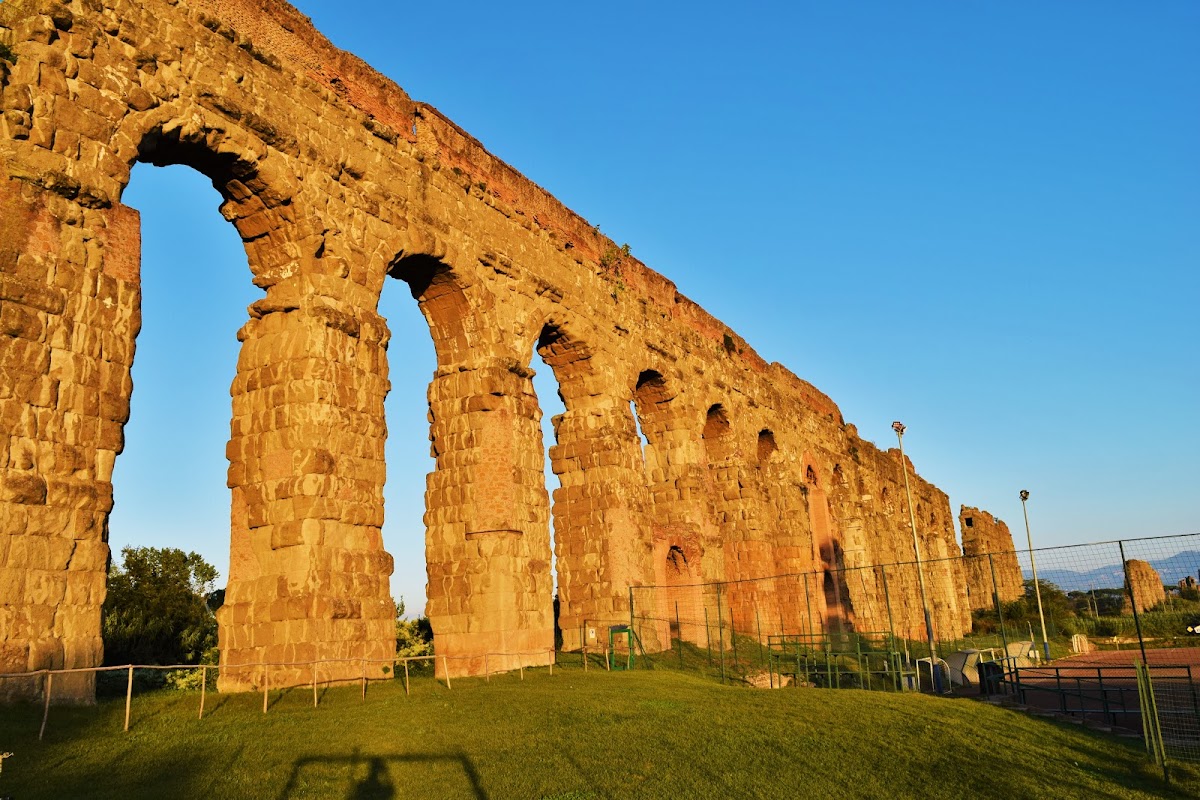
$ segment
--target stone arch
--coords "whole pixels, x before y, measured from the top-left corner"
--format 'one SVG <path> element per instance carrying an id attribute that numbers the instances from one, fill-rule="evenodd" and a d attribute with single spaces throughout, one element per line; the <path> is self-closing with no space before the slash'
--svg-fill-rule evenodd
<path id="1" fill-rule="evenodd" d="M 228 450 L 233 501 L 230 564 L 225 606 L 218 615 L 221 644 L 221 687 L 226 690 L 254 688 L 263 681 L 261 663 L 301 662 L 356 653 L 374 659 L 389 653 L 392 611 L 388 583 L 392 561 L 381 545 L 385 368 L 381 358 L 387 332 L 368 308 L 357 306 L 334 285 L 314 292 L 317 280 L 344 277 L 342 261 L 327 249 L 311 211 L 293 204 L 295 180 L 264 143 L 237 127 L 222 125 L 196 109 L 182 119 L 165 113 L 136 121 L 144 128 L 136 146 L 137 160 L 158 165 L 182 163 L 205 174 L 225 199 L 220 211 L 242 237 L 255 283 L 268 294 L 249 308 L 251 318 L 238 334 L 244 345 L 232 389 L 234 417 Z M 299 680 L 303 668 L 268 669 L 277 686 Z M 269 429 L 259 409 L 264 402 L 274 407 Z M 344 595 L 347 584 L 357 587 L 352 599 Z"/>
<path id="2" fill-rule="evenodd" d="M 645 438 L 644 463 L 647 484 L 652 485 L 661 479 L 672 450 L 665 446 L 665 438 L 672 425 L 675 393 L 671 389 L 662 373 L 655 369 L 643 369 L 638 374 L 631 391 L 633 410 L 640 430 Z"/>
<path id="3" fill-rule="evenodd" d="M 140 113 L 128 113 L 119 121 L 112 139 L 114 160 L 109 175 L 121 192 L 128 183 L 133 164 L 138 161 L 156 166 L 185 165 L 206 176 L 223 199 L 219 213 L 236 228 L 244 244 L 255 284 L 264 289 L 290 274 L 294 274 L 303 255 L 317 253 L 322 245 L 313 235 L 296 236 L 294 230 L 283 233 L 296 219 L 296 210 L 290 207 L 299 190 L 296 177 L 284 163 L 285 157 L 271 149 L 258 135 L 203 107 L 179 99 Z"/>
<path id="4" fill-rule="evenodd" d="M 443 260 L 431 255 L 420 253 L 401 253 L 388 264 L 387 275 L 405 283 L 429 326 L 440 368 L 464 362 L 469 358 L 473 343 L 469 336 L 475 311 L 459 274 Z"/>
<path id="5" fill-rule="evenodd" d="M 655 607 L 652 617 L 659 623 L 652 627 L 661 644 L 669 645 L 674 638 L 700 645 L 707 641 L 703 627 L 694 623 L 703 616 L 705 599 L 698 572 L 700 554 L 696 550 L 697 543 L 678 536 L 671 536 L 656 545 L 655 584 L 661 587 L 654 593 Z"/>

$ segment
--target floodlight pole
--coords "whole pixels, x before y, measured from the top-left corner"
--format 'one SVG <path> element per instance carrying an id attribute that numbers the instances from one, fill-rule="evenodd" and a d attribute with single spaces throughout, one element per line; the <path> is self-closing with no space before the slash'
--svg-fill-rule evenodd
<path id="1" fill-rule="evenodd" d="M 1043 648 L 1046 661 L 1050 662 L 1050 653 L 1039 583 L 1027 512 L 1026 503 L 1030 493 L 1026 490 L 1021 490 L 1020 493 L 1027 535 L 1027 540 L 1035 589 L 1035 594 L 1037 601 L 1043 641 Z"/>
<path id="2" fill-rule="evenodd" d="M 921 555 L 915 522 L 915 514 L 912 499 L 907 469 L 907 462 L 904 455 L 902 437 L 906 427 L 900 421 L 894 421 L 892 427 L 897 435 L 911 526 L 921 599 L 923 608 L 930 654 L 930 663 L 931 675 L 936 693 L 940 693 L 942 689 L 940 676 L 938 671 L 933 627 L 927 597 Z"/>

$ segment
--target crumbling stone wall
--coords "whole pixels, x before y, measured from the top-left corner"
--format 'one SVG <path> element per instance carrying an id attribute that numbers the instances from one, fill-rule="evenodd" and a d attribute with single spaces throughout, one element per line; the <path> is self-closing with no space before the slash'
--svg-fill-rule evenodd
<path id="1" fill-rule="evenodd" d="M 240 233 L 261 299 L 249 308 L 231 400 L 231 565 L 225 605 L 219 616 L 223 688 L 304 682 L 308 671 L 269 665 L 318 658 L 385 658 L 392 649 L 389 558 L 380 541 L 389 331 L 376 306 L 387 278 L 406 281 L 429 325 L 439 364 L 428 391 L 434 470 L 426 492 L 427 607 L 437 646 L 455 674 L 480 672 L 485 653 L 525 652 L 524 664 L 546 661 L 553 643 L 552 569 L 557 569 L 565 646 L 575 646 L 584 623 L 627 619 L 628 586 L 666 581 L 694 600 L 693 582 L 912 559 L 899 455 L 862 440 L 830 399 L 776 363 L 767 364 L 743 340 L 441 115 L 320 36 L 306 18 L 280 0 L 6 0 L 0 11 L 0 313 L 0 672 L 98 664 L 112 466 L 121 450 L 140 309 L 138 216 L 120 202 L 133 163 L 186 164 L 209 176 L 224 199 L 221 212 Z M 823 619 L 882 630 L 880 587 L 864 580 L 818 591 Z M 918 532 L 930 560 L 957 554 L 947 496 L 913 474 Z M 534 351 L 557 378 L 565 405 L 549 457 L 563 485 L 548 497 L 531 359 Z M 970 623 L 961 574 L 942 561 L 928 566 L 939 636 L 957 636 Z M 890 588 L 900 628 L 921 630 L 915 579 L 899 568 Z M 788 605 L 781 591 L 731 597 L 735 619 L 761 604 Z M 66 691 L 87 698 L 91 683 L 82 677 Z"/>
<path id="2" fill-rule="evenodd" d="M 970 609 L 995 609 L 994 591 L 1002 604 L 1024 597 L 1024 579 L 1018 562 L 1012 537 L 1007 524 L 982 509 L 960 505 L 959 519 L 962 536 L 962 548 Z"/>
<path id="3" fill-rule="evenodd" d="M 1133 606 L 1138 613 L 1151 609 L 1160 604 L 1164 603 L 1166 599 L 1166 592 L 1161 577 L 1151 564 L 1145 561 L 1136 559 L 1128 559 L 1126 563 L 1126 567 L 1129 593 L 1133 599 Z"/>

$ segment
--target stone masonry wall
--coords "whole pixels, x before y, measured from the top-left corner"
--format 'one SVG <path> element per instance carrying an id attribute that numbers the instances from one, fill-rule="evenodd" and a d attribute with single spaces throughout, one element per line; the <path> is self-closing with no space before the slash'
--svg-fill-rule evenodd
<path id="1" fill-rule="evenodd" d="M 693 599 L 692 582 L 912 560 L 899 454 L 862 440 L 830 399 L 777 363 L 765 363 L 742 339 L 438 113 L 321 37 L 306 18 L 280 0 L 6 0 L 0 11 L 0 162 L 0 672 L 98 664 L 112 466 L 122 447 L 140 310 L 138 214 L 120 203 L 133 163 L 186 164 L 209 176 L 224 199 L 220 212 L 239 230 L 261 298 L 249 308 L 232 396 L 230 441 L 231 565 L 225 606 L 219 614 L 223 689 L 304 682 L 308 670 L 270 665 L 312 659 L 387 658 L 391 650 L 390 559 L 381 543 L 388 329 L 376 308 L 385 279 L 406 281 L 428 324 L 439 362 L 428 391 L 434 471 L 428 478 L 425 513 L 428 605 L 436 646 L 454 674 L 479 673 L 487 653 L 522 653 L 524 664 L 545 663 L 553 646 L 552 569 L 557 569 L 565 645 L 576 646 L 585 623 L 628 619 L 628 586 L 665 582 Z M 911 472 L 923 555 L 933 560 L 958 553 L 946 495 Z M 543 365 L 554 372 L 565 402 L 549 457 L 562 484 L 551 501 L 544 482 L 539 410 L 530 378 Z M 827 619 L 882 629 L 880 585 L 860 579 L 817 598 Z M 962 574 L 941 561 L 928 570 L 938 635 L 951 638 L 970 625 Z M 890 585 L 899 629 L 922 628 L 914 577 L 899 568 Z M 735 619 L 766 603 L 794 613 L 781 592 L 758 590 L 729 598 Z M 79 678 L 64 694 L 86 700 L 91 683 Z"/>

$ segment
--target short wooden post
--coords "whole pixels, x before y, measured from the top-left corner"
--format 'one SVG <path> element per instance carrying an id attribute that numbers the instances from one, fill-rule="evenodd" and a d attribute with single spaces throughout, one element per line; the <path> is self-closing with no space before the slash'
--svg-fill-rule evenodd
<path id="1" fill-rule="evenodd" d="M 44 707 L 43 718 L 39 735 L 39 742 L 43 738 L 47 723 L 52 691 L 52 683 L 53 673 L 47 671 L 45 675 L 44 698 Z"/>
<path id="2" fill-rule="evenodd" d="M 551 658 L 549 662 L 549 673 L 551 677 L 553 674 L 553 670 L 555 663 L 557 655 L 557 651 L 553 649 L 549 651 L 551 654 Z"/>
<path id="3" fill-rule="evenodd" d="M 451 688 L 451 684 L 450 673 L 449 673 L 447 657 L 443 655 L 443 661 L 444 671 L 446 679 L 447 687 L 449 689 Z"/>
<path id="4" fill-rule="evenodd" d="M 604 662 L 606 671 L 611 671 L 611 666 L 610 661 L 609 650 L 606 645 L 604 651 Z"/>
<path id="5" fill-rule="evenodd" d="M 204 711 L 206 695 L 207 673 L 207 666 L 201 666 L 202 675 L 201 701 L 198 719 L 202 719 Z"/>
<path id="6" fill-rule="evenodd" d="M 524 673 L 523 654 L 518 654 L 519 662 L 520 678 L 523 682 L 524 677 Z"/>
<path id="7" fill-rule="evenodd" d="M 485 682 L 490 683 L 490 669 L 488 655 L 489 654 L 485 653 Z"/>
<path id="8" fill-rule="evenodd" d="M 133 667 L 131 664 L 128 669 L 127 690 L 125 712 L 124 732 L 129 730 L 131 708 L 131 700 L 133 680 Z"/>
<path id="9" fill-rule="evenodd" d="M 318 663 L 313 661 L 312 668 L 312 675 L 311 680 L 312 686 L 313 704 L 314 708 L 318 706 L 317 681 L 317 673 Z"/>
<path id="10" fill-rule="evenodd" d="M 581 650 L 583 654 L 583 665 L 585 674 L 588 668 L 588 663 L 586 651 L 586 646 L 583 646 Z"/>
<path id="11" fill-rule="evenodd" d="M 362 676 L 362 699 L 365 703 L 366 696 L 367 672 L 366 660 L 364 658 L 361 662 Z"/>
<path id="12" fill-rule="evenodd" d="M 262 711 L 265 715 L 268 710 L 269 675 L 269 673 L 264 664 L 263 675 L 264 682 L 263 683 L 263 702 Z"/>
<path id="13" fill-rule="evenodd" d="M 410 694 L 409 683 L 409 664 L 407 658 L 404 661 L 404 681 L 406 696 Z"/>

